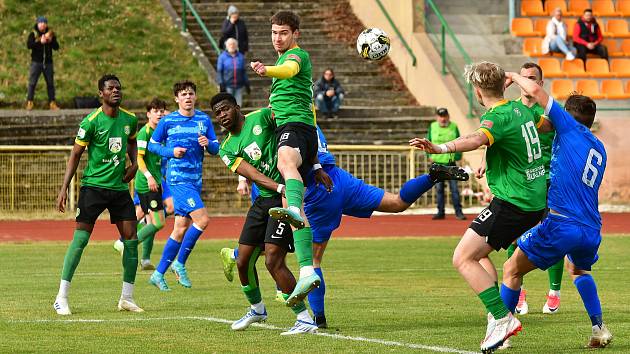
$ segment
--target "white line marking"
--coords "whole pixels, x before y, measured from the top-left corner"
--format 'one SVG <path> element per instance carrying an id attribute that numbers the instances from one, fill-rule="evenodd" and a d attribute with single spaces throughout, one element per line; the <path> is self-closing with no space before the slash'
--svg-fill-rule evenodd
<path id="1" fill-rule="evenodd" d="M 120 319 L 51 319 L 29 320 L 10 320 L 9 323 L 96 323 L 119 322 L 163 321 L 176 320 L 193 320 L 206 321 L 218 323 L 231 324 L 233 320 L 211 317 L 187 316 L 181 317 L 166 317 L 144 318 Z M 321 332 L 313 334 L 314 335 L 341 340 L 364 342 L 388 346 L 401 347 L 426 350 L 436 352 L 466 354 L 472 354 L 477 353 L 453 348 L 409 343 L 370 338 L 356 336 L 350 336 Z M 274 330 L 285 330 L 287 329 L 271 325 L 258 323 L 254 323 L 252 326 L 265 329 Z"/>

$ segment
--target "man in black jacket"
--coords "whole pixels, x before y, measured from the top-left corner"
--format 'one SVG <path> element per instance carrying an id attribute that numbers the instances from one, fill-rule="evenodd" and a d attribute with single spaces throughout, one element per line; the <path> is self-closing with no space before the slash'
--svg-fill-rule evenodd
<path id="1" fill-rule="evenodd" d="M 336 117 L 345 93 L 339 82 L 335 78 L 333 70 L 329 68 L 324 71 L 322 76 L 315 84 L 314 93 L 316 105 L 318 110 L 329 118 Z"/>
<path id="2" fill-rule="evenodd" d="M 59 109 L 55 101 L 54 73 L 53 68 L 53 50 L 58 50 L 59 46 L 55 34 L 49 29 L 46 17 L 38 17 L 35 25 L 27 40 L 27 46 L 31 51 L 31 64 L 30 68 L 26 109 L 30 110 L 33 109 L 33 101 L 36 87 L 39 77 L 43 72 L 46 83 L 50 109 L 55 110 Z"/>
<path id="3" fill-rule="evenodd" d="M 238 42 L 238 50 L 245 56 L 249 48 L 248 41 L 248 31 L 244 21 L 240 17 L 239 11 L 236 6 L 230 5 L 227 12 L 227 16 L 222 25 L 222 36 L 219 42 L 220 49 L 225 49 L 224 44 L 227 39 L 232 38 L 236 39 Z"/>

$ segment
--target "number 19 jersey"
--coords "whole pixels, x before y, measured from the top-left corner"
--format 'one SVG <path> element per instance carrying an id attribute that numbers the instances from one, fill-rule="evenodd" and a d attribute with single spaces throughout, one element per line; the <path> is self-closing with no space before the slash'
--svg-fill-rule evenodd
<path id="1" fill-rule="evenodd" d="M 489 146 L 486 153 L 486 172 L 488 184 L 491 191 L 498 198 L 513 204 L 524 211 L 539 211 L 546 207 L 546 189 L 545 167 L 542 160 L 542 152 L 534 117 L 528 108 L 519 102 L 503 100 L 494 105 L 482 116 L 480 130 L 489 138 Z"/>
<path id="2" fill-rule="evenodd" d="M 553 124 L 556 131 L 556 136 L 552 146 L 551 173 L 551 184 L 548 196 L 549 208 L 575 221 L 597 229 L 601 229 L 601 219 L 598 209 L 598 191 L 602 181 L 606 165 L 607 158 L 606 151 L 601 141 L 597 139 L 587 127 L 579 123 L 553 99 L 550 97 L 545 112 Z"/>

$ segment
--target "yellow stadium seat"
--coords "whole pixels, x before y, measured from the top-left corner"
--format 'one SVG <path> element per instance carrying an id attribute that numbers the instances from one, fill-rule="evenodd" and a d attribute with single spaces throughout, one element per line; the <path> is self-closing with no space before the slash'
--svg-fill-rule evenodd
<path id="1" fill-rule="evenodd" d="M 576 91 L 581 94 L 589 97 L 593 99 L 602 99 L 606 97 L 602 94 L 599 89 L 598 82 L 595 80 L 578 80 L 576 84 Z"/>
<path id="2" fill-rule="evenodd" d="M 539 0 L 522 0 L 521 5 L 521 15 L 524 16 L 544 16 L 547 14 L 546 13 L 543 9 L 542 2 Z"/>
<path id="3" fill-rule="evenodd" d="M 539 36 L 540 34 L 534 30 L 532 20 L 528 18 L 513 18 L 511 26 L 511 31 L 512 35 L 521 37 L 528 36 Z"/>
<path id="4" fill-rule="evenodd" d="M 565 1 L 563 0 L 546 0 L 545 3 L 545 12 L 549 15 L 551 16 L 553 12 L 556 8 L 560 8 L 562 10 L 563 14 L 569 14 L 569 12 Z"/>
<path id="5" fill-rule="evenodd" d="M 630 93 L 626 93 L 623 89 L 623 85 L 621 80 L 602 80 L 602 94 L 608 99 L 626 99 L 630 98 Z"/>
<path id="6" fill-rule="evenodd" d="M 621 77 L 626 78 L 630 77 L 630 59 L 612 59 L 611 62 L 610 66 L 611 72 L 613 72 L 617 77 Z"/>
<path id="7" fill-rule="evenodd" d="M 584 62 L 580 59 L 575 59 L 571 61 L 565 59 L 562 63 L 562 70 L 566 73 L 567 77 L 571 78 L 590 77 L 590 74 L 584 70 Z"/>
<path id="8" fill-rule="evenodd" d="M 565 78 L 567 74 L 562 71 L 559 60 L 554 58 L 540 58 L 538 63 L 542 70 L 544 78 Z"/>
<path id="9" fill-rule="evenodd" d="M 590 8 L 590 2 L 587 0 L 569 0 L 568 7 L 568 13 L 565 15 L 574 16 L 580 16 L 582 15 L 584 10 Z"/>
<path id="10" fill-rule="evenodd" d="M 565 18 L 564 21 L 567 27 L 567 35 L 568 37 L 572 37 L 573 36 L 573 32 L 576 22 L 577 24 L 577 19 L 573 18 Z"/>
<path id="11" fill-rule="evenodd" d="M 616 11 L 612 0 L 593 0 L 592 8 L 594 16 L 601 17 L 609 17 L 622 16 L 622 14 Z"/>
<path id="12" fill-rule="evenodd" d="M 536 37 L 532 38 L 525 38 L 523 44 L 523 51 L 524 55 L 532 57 L 536 57 L 545 56 L 542 52 L 542 38 Z"/>
<path id="13" fill-rule="evenodd" d="M 616 7 L 617 11 L 623 16 L 626 17 L 630 17 L 630 0 L 617 0 Z"/>
<path id="14" fill-rule="evenodd" d="M 610 72 L 608 63 L 607 59 L 596 58 L 592 59 L 588 59 L 586 62 L 586 71 L 591 77 L 598 78 L 611 78 L 616 76 L 615 74 Z"/>
<path id="15" fill-rule="evenodd" d="M 604 39 L 602 43 L 602 45 L 606 46 L 608 50 L 608 53 L 610 57 L 623 57 L 624 53 L 623 49 L 620 48 L 619 43 L 617 40 L 613 39 Z"/>
<path id="16" fill-rule="evenodd" d="M 623 53 L 624 56 L 630 56 L 630 39 L 624 39 L 621 45 L 621 48 L 620 48 Z"/>
<path id="17" fill-rule="evenodd" d="M 553 80 L 551 84 L 551 94 L 555 99 L 562 100 L 567 98 L 574 91 L 573 80 L 561 79 L 559 80 Z"/>
<path id="18" fill-rule="evenodd" d="M 606 34 L 611 37 L 616 38 L 630 38 L 630 32 L 628 26 L 628 20 L 624 19 L 611 19 L 606 22 Z"/>

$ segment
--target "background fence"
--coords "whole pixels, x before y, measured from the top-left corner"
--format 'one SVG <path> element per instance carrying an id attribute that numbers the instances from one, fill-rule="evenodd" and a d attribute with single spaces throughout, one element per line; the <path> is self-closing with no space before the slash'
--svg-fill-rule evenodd
<path id="1" fill-rule="evenodd" d="M 57 195 L 71 150 L 70 146 L 0 146 L 0 218 L 13 217 L 37 217 L 48 218 L 56 216 L 55 203 Z M 405 146 L 343 145 L 332 145 L 328 148 L 336 155 L 338 165 L 366 182 L 396 194 L 406 180 L 428 171 L 428 164 L 426 156 L 423 152 Z M 249 198 L 236 194 L 237 177 L 227 169 L 221 160 L 207 155 L 204 161 L 203 200 L 210 214 L 242 214 L 250 205 Z M 73 217 L 77 201 L 81 175 L 87 159 L 87 153 L 84 153 L 77 172 L 71 184 L 69 195 L 67 217 Z M 459 182 L 460 192 L 467 190 L 467 197 L 461 199 L 464 207 L 477 204 L 470 192 L 478 192 L 480 188 L 473 178 L 466 182 Z M 435 194 L 432 190 L 420 198 L 413 208 L 435 206 Z M 450 198 L 447 198 L 447 208 L 450 204 Z"/>

